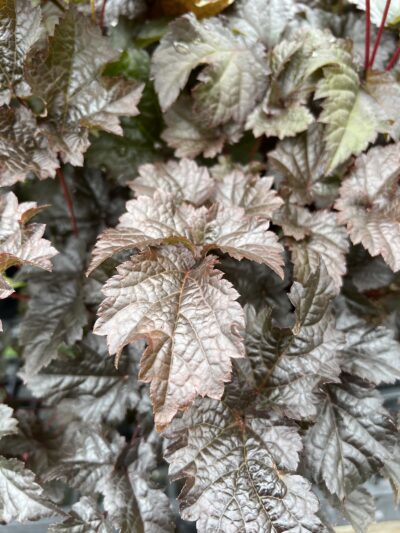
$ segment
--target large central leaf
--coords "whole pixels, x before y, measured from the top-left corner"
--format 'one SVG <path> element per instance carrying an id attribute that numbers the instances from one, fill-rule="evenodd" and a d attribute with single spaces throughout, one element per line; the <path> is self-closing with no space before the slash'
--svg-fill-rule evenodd
<path id="1" fill-rule="evenodd" d="M 95 333 L 107 335 L 110 353 L 119 355 L 124 346 L 138 339 L 145 339 L 148 345 L 141 362 L 139 378 L 144 381 L 151 382 L 151 396 L 153 403 L 156 423 L 161 427 L 168 424 L 178 410 L 186 408 L 198 394 L 218 399 L 222 396 L 225 382 L 229 381 L 231 372 L 231 358 L 243 357 L 244 350 L 241 334 L 244 328 L 243 311 L 236 301 L 238 294 L 227 281 L 222 279 L 222 273 L 214 269 L 215 258 L 209 256 L 197 265 L 191 253 L 184 248 L 171 246 L 158 251 L 145 252 L 118 266 L 118 273 L 106 283 L 103 290 L 107 297 L 101 306 L 95 328 Z"/>
<path id="2" fill-rule="evenodd" d="M 209 400 L 197 403 L 179 419 L 174 421 L 166 436 L 173 441 L 166 453 L 166 458 L 170 465 L 169 473 L 173 479 L 188 478 L 180 496 L 183 519 L 196 520 L 199 533 L 240 531 L 245 533 L 285 531 L 322 532 L 323 527 L 316 515 L 319 500 L 310 492 L 310 483 L 300 476 L 290 474 L 297 466 L 301 442 L 295 428 L 274 417 L 265 418 L 254 415 L 245 415 L 221 402 Z"/>

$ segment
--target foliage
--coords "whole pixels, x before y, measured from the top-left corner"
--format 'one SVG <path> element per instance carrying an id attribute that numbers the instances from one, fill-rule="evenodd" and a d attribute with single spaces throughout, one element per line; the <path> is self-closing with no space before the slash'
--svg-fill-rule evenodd
<path id="1" fill-rule="evenodd" d="M 226 532 L 322 532 L 332 530 L 332 507 L 362 533 L 374 518 L 375 504 L 366 484 L 375 475 L 391 481 L 396 501 L 400 499 L 400 443 L 395 411 L 384 404 L 380 388 L 400 381 L 399 297 L 400 293 L 400 81 L 395 44 L 400 14 L 398 2 L 341 2 L 279 0 L 114 0 L 87 2 L 6 0 L 0 3 L 0 293 L 4 331 L 1 338 L 0 443 L 0 520 L 5 523 L 51 517 L 50 532 L 162 533 L 172 531 Z M 180 518 L 173 501 L 178 492 Z M 371 36 L 378 33 L 371 51 Z"/>

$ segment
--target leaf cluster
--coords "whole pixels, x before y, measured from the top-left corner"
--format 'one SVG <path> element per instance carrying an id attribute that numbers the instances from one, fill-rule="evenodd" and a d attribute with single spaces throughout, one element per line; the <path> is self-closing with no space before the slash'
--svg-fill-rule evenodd
<path id="1" fill-rule="evenodd" d="M 363 1 L 334 6 L 324 1 L 264 0 L 114 0 L 86 2 L 8 0 L 0 4 L 0 296 L 4 331 L 0 341 L 0 521 L 6 523 L 51 517 L 50 532 L 153 533 L 174 531 L 225 532 L 330 532 L 339 513 L 360 533 L 374 520 L 375 502 L 367 487 L 376 475 L 390 480 L 396 502 L 400 500 L 400 441 L 396 407 L 385 403 L 384 389 L 400 381 L 400 126 L 400 81 L 395 52 L 400 6 L 393 0 L 385 18 L 385 2 L 378 2 L 363 15 Z M 368 49 L 370 24 L 380 26 L 372 60 L 361 56 Z"/>

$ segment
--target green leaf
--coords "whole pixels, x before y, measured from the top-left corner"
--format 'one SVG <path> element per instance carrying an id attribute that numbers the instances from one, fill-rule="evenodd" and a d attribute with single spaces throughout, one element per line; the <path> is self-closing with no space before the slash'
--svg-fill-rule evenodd
<path id="1" fill-rule="evenodd" d="M 358 155 L 376 140 L 378 133 L 388 132 L 388 126 L 385 115 L 376 102 L 362 87 L 358 74 L 351 62 L 344 63 L 324 69 L 324 77 L 319 83 L 314 96 L 315 99 L 325 99 L 322 103 L 323 110 L 319 117 L 319 121 L 326 124 L 325 139 L 330 158 L 330 162 L 326 172 L 331 172 L 339 165 L 344 162 L 352 155 Z"/>

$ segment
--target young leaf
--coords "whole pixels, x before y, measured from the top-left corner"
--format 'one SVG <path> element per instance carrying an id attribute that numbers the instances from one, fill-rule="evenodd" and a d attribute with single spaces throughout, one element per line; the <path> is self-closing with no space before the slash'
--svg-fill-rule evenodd
<path id="1" fill-rule="evenodd" d="M 100 74 L 106 63 L 116 56 L 106 38 L 102 37 L 99 28 L 92 24 L 84 17 L 71 8 L 64 15 L 55 29 L 54 36 L 50 38 L 47 50 L 36 50 L 31 54 L 28 72 L 28 79 L 34 94 L 45 103 L 47 114 L 47 120 L 44 131 L 55 150 L 61 152 L 64 161 L 76 165 L 82 165 L 83 161 L 82 153 L 89 147 L 87 128 L 99 128 L 115 134 L 123 134 L 119 121 L 119 115 L 135 116 L 139 113 L 137 107 L 144 85 L 113 78 L 101 79 Z"/>
<path id="2" fill-rule="evenodd" d="M 317 412 L 318 399 L 317 392 L 319 385 L 324 382 L 337 382 L 340 370 L 337 352 L 343 341 L 341 333 L 336 330 L 329 304 L 333 296 L 332 281 L 322 267 L 314 274 L 310 276 L 304 287 L 294 282 L 289 298 L 295 307 L 295 323 L 291 329 L 280 329 L 273 326 L 270 311 L 266 310 L 257 316 L 252 308 L 248 308 L 246 342 L 246 350 L 253 369 L 258 388 L 267 401 L 280 407 L 286 415 L 295 418 L 307 418 L 315 416 Z"/>
<path id="3" fill-rule="evenodd" d="M 95 333 L 108 336 L 109 353 L 119 355 L 124 346 L 138 339 L 145 339 L 148 345 L 140 365 L 139 379 L 151 383 L 151 395 L 156 422 L 159 427 L 167 425 L 178 410 L 185 409 L 199 395 L 219 398 L 223 395 L 224 383 L 230 379 L 231 359 L 245 356 L 241 333 L 244 327 L 243 311 L 236 301 L 238 294 L 214 267 L 216 260 L 210 255 L 197 265 L 191 253 L 180 247 L 166 247 L 157 252 L 150 250 L 132 258 L 117 268 L 118 273 L 105 284 L 103 291 L 106 297 L 99 310 L 99 316 L 94 329 Z"/>
<path id="4" fill-rule="evenodd" d="M 47 499 L 42 488 L 36 483 L 34 473 L 25 468 L 23 463 L 15 459 L 7 459 L 0 456 L 0 520 L 6 523 L 16 520 L 22 522 L 29 520 L 33 520 L 57 514 L 57 510 L 55 506 L 51 501 Z"/>
<path id="5" fill-rule="evenodd" d="M 379 396 L 372 391 L 349 382 L 342 385 L 330 385 L 326 388 L 324 400 L 320 407 L 315 425 L 308 430 L 305 445 L 306 456 L 314 479 L 317 483 L 323 482 L 329 491 L 337 496 L 342 500 L 367 479 L 383 465 L 385 461 L 391 459 L 391 449 L 394 440 L 393 433 L 394 428 L 388 413 L 382 406 L 382 401 Z"/>
<path id="6" fill-rule="evenodd" d="M 131 188 L 138 194 L 153 197 L 156 191 L 164 191 L 172 195 L 176 203 L 187 202 L 199 206 L 206 202 L 210 197 L 214 189 L 214 183 L 210 176 L 207 168 L 198 166 L 195 161 L 187 159 L 182 159 L 178 161 L 171 160 L 166 163 L 161 163 L 142 165 L 139 169 L 139 175 L 135 180 L 130 183 Z"/>
<path id="7" fill-rule="evenodd" d="M 195 403 L 180 419 L 176 419 L 165 436 L 172 441 L 164 456 L 170 464 L 169 472 L 172 479 L 187 478 L 180 496 L 182 517 L 187 520 L 196 520 L 198 532 L 252 531 L 293 531 L 316 532 L 322 530 L 322 525 L 317 517 L 318 501 L 311 491 L 309 482 L 302 477 L 289 473 L 296 469 L 301 442 L 295 428 L 274 416 L 263 418 L 241 412 L 215 400 L 204 400 Z"/>
<path id="8" fill-rule="evenodd" d="M 58 359 L 36 374 L 22 372 L 21 376 L 35 396 L 46 400 L 47 404 L 57 406 L 59 410 L 73 414 L 85 421 L 95 423 L 105 420 L 110 423 L 122 421 L 127 410 L 135 407 L 140 399 L 137 390 L 137 354 L 132 346 L 127 355 L 122 356 L 118 370 L 114 367 L 112 360 L 108 356 L 107 346 L 102 338 L 88 334 L 77 346 L 78 353 L 76 357 L 58 355 Z"/>
<path id="9" fill-rule="evenodd" d="M 347 45 L 333 37 L 330 33 L 308 28 L 306 31 L 298 31 L 291 40 L 283 40 L 270 51 L 269 58 L 269 64 L 271 73 L 265 98 L 248 117 L 246 123 L 246 129 L 251 129 L 256 137 L 261 135 L 276 136 L 282 139 L 288 136 L 293 136 L 307 129 L 315 120 L 314 115 L 306 104 L 309 96 L 315 90 L 315 81 L 311 78 L 326 65 L 341 65 L 349 56 Z"/>
<path id="10" fill-rule="evenodd" d="M 0 58 L 0 105 L 9 104 L 11 98 L 14 94 L 20 97 L 25 97 L 30 95 L 30 86 L 25 82 L 24 71 L 24 65 L 26 57 L 34 43 L 39 39 L 41 29 L 40 25 L 41 19 L 40 6 L 33 6 L 28 2 L 16 0 L 6 0 L 1 3 L 0 8 Z"/>
<path id="11" fill-rule="evenodd" d="M 31 111 L 24 107 L 10 108 L 3 105 L 0 109 L 0 187 L 8 186 L 20 181 L 24 181 L 29 175 L 33 174 L 42 179 L 55 176 L 55 171 L 59 166 L 56 153 L 50 149 L 48 141 L 43 136 L 39 135 L 39 129 L 36 120 Z"/>
<path id="12" fill-rule="evenodd" d="M 386 263 L 395 271 L 400 270 L 400 223 L 399 192 L 397 183 L 400 171 L 400 153 L 398 144 L 394 144 L 383 147 L 375 147 L 357 159 L 354 168 L 342 184 L 340 191 L 340 197 L 334 206 L 339 210 L 338 219 L 339 223 L 346 224 L 351 239 L 354 244 L 361 243 L 373 257 L 381 254 Z"/>
<path id="13" fill-rule="evenodd" d="M 216 179 L 215 191 L 213 197 L 215 202 L 228 206 L 234 206 L 243 207 L 247 215 L 252 216 L 256 216 L 271 219 L 274 212 L 283 204 L 283 200 L 272 190 L 273 178 L 269 177 L 261 177 L 250 173 L 246 173 L 238 169 L 230 172 Z"/>
<path id="14" fill-rule="evenodd" d="M 180 92 L 185 86 L 193 69 L 202 65 L 208 65 L 196 76 L 199 82 L 193 91 L 196 111 L 207 126 L 214 127 L 225 123 L 232 119 L 240 123 L 244 122 L 248 114 L 263 94 L 268 69 L 264 57 L 263 48 L 260 44 L 249 41 L 243 36 L 234 34 L 229 28 L 225 27 L 220 19 L 214 18 L 201 22 L 197 21 L 193 14 L 188 14 L 173 22 L 153 56 L 152 71 L 155 81 L 155 86 L 163 111 L 167 110 L 176 100 Z"/>

